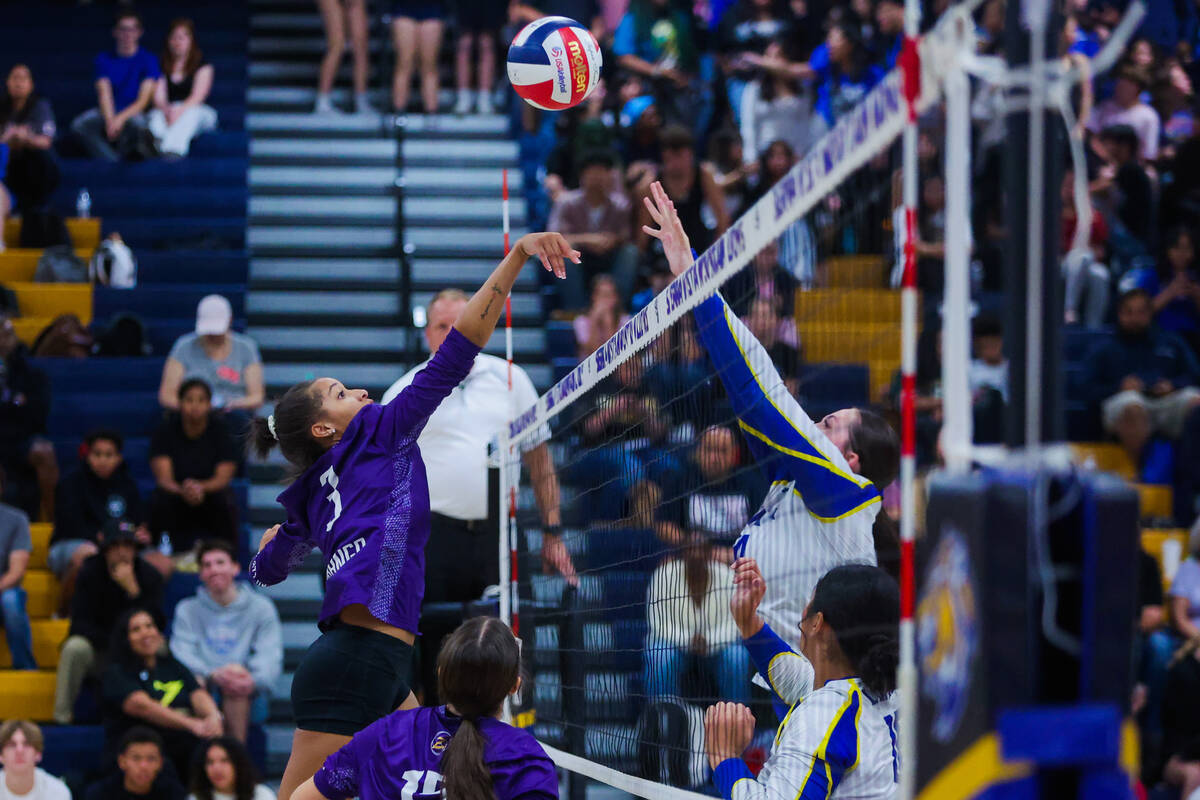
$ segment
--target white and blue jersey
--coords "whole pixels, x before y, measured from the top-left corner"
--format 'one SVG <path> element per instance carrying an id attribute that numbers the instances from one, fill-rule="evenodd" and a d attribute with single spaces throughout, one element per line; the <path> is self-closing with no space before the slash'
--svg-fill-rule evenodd
<path id="1" fill-rule="evenodd" d="M 896 796 L 899 772 L 896 719 L 889 697 L 880 703 L 869 697 L 856 677 L 833 680 L 814 690 L 812 666 L 804 657 L 791 650 L 767 625 L 757 634 L 744 642 L 761 674 L 765 675 L 776 698 L 791 707 L 779 726 L 769 758 L 756 779 L 741 758 L 726 759 L 714 770 L 713 782 L 726 800 L 827 800 L 831 798 L 854 798 L 858 800 L 885 800 Z"/>
<path id="2" fill-rule="evenodd" d="M 842 454 L 792 397 L 763 347 L 733 313 L 718 293 L 699 305 L 694 312 L 699 337 L 718 372 L 753 457 L 772 483 L 766 497 L 735 543 L 735 554 L 755 558 L 766 580 L 766 593 L 758 612 L 786 641 L 799 648 L 799 624 L 818 580 L 832 568 L 849 563 L 876 565 L 872 528 L 881 503 L 880 493 L 869 480 L 853 473 Z"/>

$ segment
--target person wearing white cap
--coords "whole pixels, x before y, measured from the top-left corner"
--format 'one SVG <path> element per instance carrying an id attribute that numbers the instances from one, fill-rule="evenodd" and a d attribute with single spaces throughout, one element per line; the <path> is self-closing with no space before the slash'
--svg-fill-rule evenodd
<path id="1" fill-rule="evenodd" d="M 212 388 L 213 406 L 226 412 L 235 411 L 247 417 L 264 402 L 265 396 L 262 363 L 257 344 L 248 337 L 231 331 L 232 309 L 228 300 L 220 295 L 212 294 L 203 298 L 198 305 L 195 332 L 180 337 L 173 346 L 165 364 L 159 391 L 159 402 L 165 409 L 178 410 L 178 389 L 185 379 L 200 378 Z"/>

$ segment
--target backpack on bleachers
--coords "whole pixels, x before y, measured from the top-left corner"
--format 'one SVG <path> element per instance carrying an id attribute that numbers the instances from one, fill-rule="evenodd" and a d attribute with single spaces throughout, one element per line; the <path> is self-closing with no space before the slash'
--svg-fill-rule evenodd
<path id="1" fill-rule="evenodd" d="M 57 283 L 80 283 L 88 281 L 88 266 L 76 256 L 74 250 L 70 244 L 60 244 L 46 248 L 38 260 L 34 275 L 34 282 Z"/>
<path id="2" fill-rule="evenodd" d="M 100 242 L 92 256 L 88 269 L 89 278 L 92 282 L 113 288 L 134 288 L 137 282 L 137 263 L 132 251 L 123 241 L 118 234 L 114 234 Z"/>
<path id="3" fill-rule="evenodd" d="M 113 357 L 140 357 L 150 355 L 151 347 L 147 340 L 145 325 L 138 316 L 128 313 L 120 313 L 113 317 L 107 328 L 96 336 L 96 354 L 100 356 Z"/>

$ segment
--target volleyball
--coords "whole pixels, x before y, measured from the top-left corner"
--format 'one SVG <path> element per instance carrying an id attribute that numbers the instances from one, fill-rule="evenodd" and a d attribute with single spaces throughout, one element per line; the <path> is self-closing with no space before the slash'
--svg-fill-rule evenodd
<path id="1" fill-rule="evenodd" d="M 599 44 L 587 28 L 573 19 L 557 16 L 547 16 L 531 22 L 519 32 L 510 45 L 507 62 L 508 77 L 518 95 L 535 107 L 545 110 L 563 110 L 576 106 L 587 98 L 598 84 L 602 62 Z"/>

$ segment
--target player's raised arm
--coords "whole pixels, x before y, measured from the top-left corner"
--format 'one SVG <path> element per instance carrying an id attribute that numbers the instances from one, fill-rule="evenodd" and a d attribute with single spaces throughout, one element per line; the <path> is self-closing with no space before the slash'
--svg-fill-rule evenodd
<path id="1" fill-rule="evenodd" d="M 789 706 L 811 693 L 813 684 L 813 668 L 809 661 L 796 652 L 774 632 L 756 612 L 766 592 L 766 582 L 756 561 L 750 558 L 739 558 L 732 566 L 734 573 L 734 588 L 730 601 L 730 610 L 747 649 L 760 675 L 764 676 L 780 701 Z"/>
<path id="2" fill-rule="evenodd" d="M 546 270 L 552 272 L 559 278 L 565 277 L 566 261 L 580 263 L 580 252 L 572 248 L 560 233 L 530 233 L 517 241 L 515 245 L 496 268 L 481 288 L 473 295 L 453 326 L 470 341 L 480 347 L 484 346 L 494 330 L 504 308 L 506 299 L 527 258 L 538 258 Z"/>
<path id="3" fill-rule="evenodd" d="M 751 449 L 772 480 L 793 480 L 809 510 L 822 519 L 836 519 L 880 498 L 870 481 L 855 474 L 856 466 L 847 460 L 842 446 L 832 441 L 826 426 L 838 426 L 837 437 L 849 441 L 851 430 L 859 424 L 852 418 L 860 413 L 855 409 L 842 410 L 817 423 L 813 422 L 788 390 L 765 349 L 716 293 L 694 309 L 699 339 L 711 357 Z M 690 244 L 671 200 L 657 181 L 645 202 L 658 228 L 644 226 L 647 233 L 661 241 L 673 274 L 682 274 L 694 261 Z"/>

